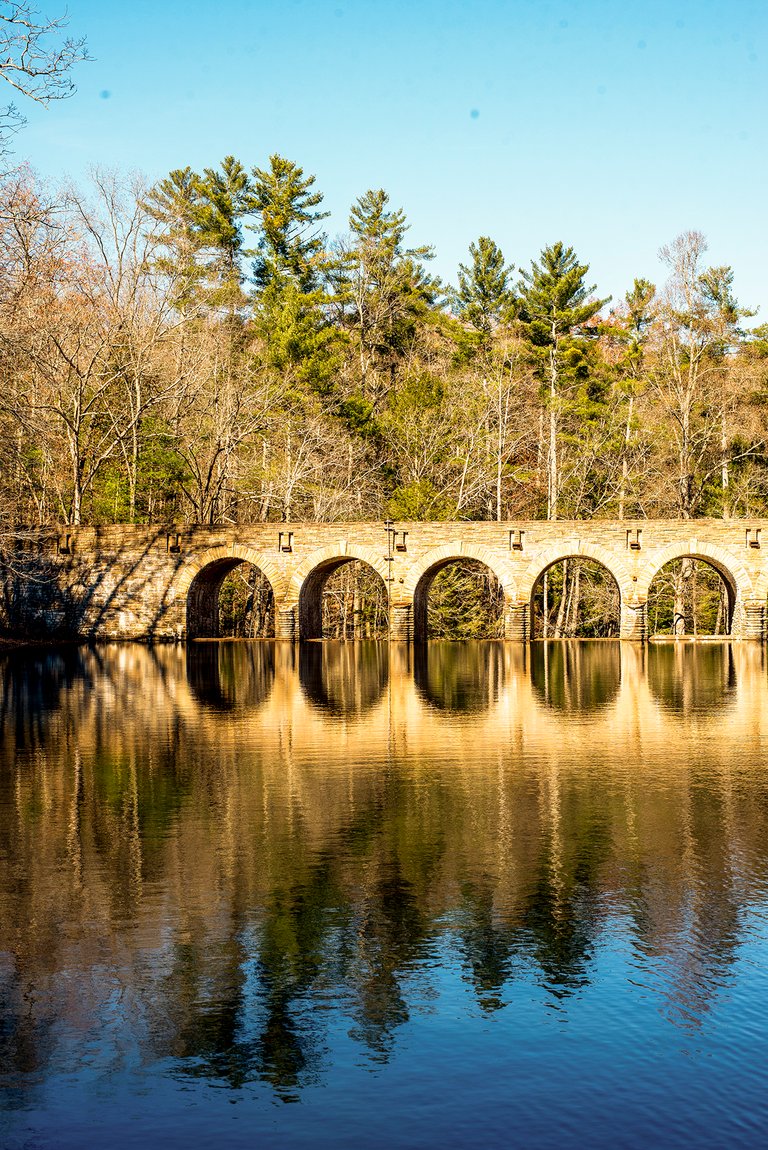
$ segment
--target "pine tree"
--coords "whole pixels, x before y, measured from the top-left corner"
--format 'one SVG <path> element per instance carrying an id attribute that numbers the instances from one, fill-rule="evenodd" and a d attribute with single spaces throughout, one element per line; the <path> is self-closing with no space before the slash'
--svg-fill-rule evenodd
<path id="1" fill-rule="evenodd" d="M 309 293 L 322 284 L 326 236 L 315 226 L 330 213 L 315 210 L 322 202 L 322 193 L 311 190 L 315 180 L 314 176 L 304 176 L 303 168 L 276 154 L 271 156 L 269 170 L 253 169 L 253 190 L 252 205 L 259 218 L 259 237 L 254 265 L 254 281 L 261 291 L 277 281 L 292 280 L 301 292 Z"/>
<path id="2" fill-rule="evenodd" d="M 518 288 L 519 299 L 518 318 L 522 332 L 533 347 L 546 387 L 549 418 L 549 439 L 547 461 L 547 519 L 557 519 L 560 485 L 558 444 L 562 385 L 564 380 L 573 369 L 573 344 L 589 321 L 593 319 L 608 300 L 594 298 L 595 285 L 586 286 L 585 279 L 589 266 L 579 264 L 573 249 L 558 242 L 542 251 L 539 264 L 533 261 L 529 272 L 522 270 Z"/>
<path id="3" fill-rule="evenodd" d="M 460 318 L 485 335 L 490 335 L 508 311 L 514 298 L 509 281 L 515 265 L 506 266 L 501 249 L 488 236 L 481 236 L 469 249 L 473 266 L 459 265 L 458 289 L 452 293 L 451 302 Z"/>
<path id="4" fill-rule="evenodd" d="M 173 282 L 172 297 L 178 310 L 185 314 L 195 305 L 204 273 L 199 257 L 203 246 L 200 224 L 200 200 L 199 177 L 190 167 L 172 171 L 149 191 L 143 205 L 150 216 L 157 224 L 165 252 L 157 261 L 158 270 Z"/>
<path id="5" fill-rule="evenodd" d="M 242 221 L 251 208 L 251 186 L 247 172 L 233 156 L 227 156 L 222 163 L 220 171 L 207 167 L 201 175 L 188 168 L 173 171 L 150 190 L 143 205 L 159 226 L 167 253 L 158 262 L 159 270 L 175 279 L 175 305 L 185 313 L 194 305 L 215 310 L 223 308 L 231 316 L 244 305 L 242 260 L 244 255 L 243 246 Z"/>
<path id="6" fill-rule="evenodd" d="M 434 256 L 430 246 L 404 247 L 408 226 L 403 209 L 389 209 L 389 195 L 382 189 L 368 191 L 357 199 L 350 212 L 349 224 L 352 238 L 345 269 L 345 297 L 348 302 L 347 321 L 358 343 L 361 384 L 364 396 L 370 394 L 375 402 L 381 391 L 379 376 L 384 374 L 391 386 L 398 364 L 411 348 L 418 325 L 437 298 L 440 282 L 428 274 L 423 265 Z"/>
<path id="7" fill-rule="evenodd" d="M 249 175 L 240 163 L 232 156 L 226 156 L 219 171 L 207 167 L 197 181 L 199 201 L 196 213 L 202 244 L 207 256 L 207 275 L 210 286 L 210 304 L 226 308 L 230 315 L 244 305 L 242 260 L 244 255 L 242 221 L 252 208 L 252 187 Z"/>
<path id="8" fill-rule="evenodd" d="M 272 155 L 269 171 L 253 168 L 253 193 L 251 202 L 258 219 L 259 235 L 253 270 L 256 288 L 255 309 L 256 326 L 265 343 L 267 364 L 284 375 L 306 384 L 315 392 L 329 393 L 339 366 L 339 333 L 329 318 L 329 298 L 327 288 L 334 264 L 326 251 L 326 237 L 317 224 L 330 213 L 317 210 L 323 201 L 322 193 L 313 190 L 315 176 L 305 176 L 302 168 L 278 155 Z"/>

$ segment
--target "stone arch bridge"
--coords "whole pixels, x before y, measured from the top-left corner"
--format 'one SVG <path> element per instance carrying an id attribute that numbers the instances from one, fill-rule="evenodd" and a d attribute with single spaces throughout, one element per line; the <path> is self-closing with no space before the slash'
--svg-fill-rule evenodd
<path id="1" fill-rule="evenodd" d="M 276 637 L 291 640 L 320 638 L 322 590 L 328 576 L 347 561 L 359 559 L 379 573 L 389 592 L 391 639 L 416 641 L 426 637 L 426 605 L 430 583 L 441 567 L 456 559 L 475 559 L 495 572 L 505 596 L 505 637 L 522 641 L 531 637 L 532 591 L 545 570 L 563 558 L 581 557 L 597 561 L 610 571 L 620 591 L 620 638 L 640 641 L 646 637 L 646 602 L 652 577 L 668 562 L 681 556 L 702 559 L 720 571 L 728 591 L 731 638 L 765 639 L 765 608 L 768 595 L 768 520 L 619 521 L 593 520 L 548 522 L 272 523 L 244 526 L 156 528 L 124 526 L 43 529 L 23 534 L 5 573 L 5 612 L 28 630 L 68 630 L 91 638 L 176 639 L 217 635 L 218 590 L 225 575 L 241 562 L 253 563 L 270 582 L 275 598 Z M 17 577 L 31 570 L 41 576 L 31 580 Z"/>

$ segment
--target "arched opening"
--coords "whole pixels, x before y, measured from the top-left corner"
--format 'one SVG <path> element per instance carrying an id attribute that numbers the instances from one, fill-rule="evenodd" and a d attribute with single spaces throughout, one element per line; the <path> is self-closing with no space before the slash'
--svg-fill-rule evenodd
<path id="1" fill-rule="evenodd" d="M 621 598 L 618 583 L 610 570 L 598 561 L 580 556 L 568 556 L 557 560 L 540 573 L 534 585 L 531 600 L 531 637 L 541 639 L 590 638 L 616 638 L 620 636 Z"/>
<path id="2" fill-rule="evenodd" d="M 413 607 L 414 639 L 418 642 L 430 639 L 498 639 L 504 637 L 504 593 L 502 585 L 494 573 L 486 564 L 474 559 L 454 558 L 438 562 L 422 575 L 415 589 Z"/>
<path id="3" fill-rule="evenodd" d="M 299 623 L 301 639 L 385 639 L 388 634 L 388 595 L 386 585 L 379 572 L 362 560 L 339 557 L 322 562 L 309 573 L 301 589 L 299 600 Z"/>
<path id="4" fill-rule="evenodd" d="M 736 584 L 731 574 L 711 561 L 686 556 L 669 561 L 656 573 L 649 586 L 646 608 L 646 627 L 649 636 L 694 637 L 730 636 L 736 597 Z"/>
<path id="5" fill-rule="evenodd" d="M 226 557 L 211 562 L 198 573 L 190 585 L 187 601 L 187 637 L 191 639 L 202 638 L 272 638 L 275 633 L 275 614 L 273 588 L 263 572 L 255 565 L 236 557 Z"/>

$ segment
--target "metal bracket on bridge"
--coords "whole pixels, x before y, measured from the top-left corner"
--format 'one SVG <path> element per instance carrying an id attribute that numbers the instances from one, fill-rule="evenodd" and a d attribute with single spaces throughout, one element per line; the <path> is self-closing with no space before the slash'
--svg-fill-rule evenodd
<path id="1" fill-rule="evenodd" d="M 520 551 L 524 550 L 524 541 L 525 531 L 520 529 L 510 529 L 509 534 L 509 546 L 510 550 Z"/>
<path id="2" fill-rule="evenodd" d="M 279 532 L 278 547 L 279 551 L 284 552 L 293 552 L 293 532 Z"/>
<path id="3" fill-rule="evenodd" d="M 628 550 L 638 550 L 642 549 L 642 529 L 627 529 L 626 536 L 626 545 Z"/>
<path id="4" fill-rule="evenodd" d="M 761 546 L 761 539 L 760 541 L 761 532 L 761 528 L 746 528 L 746 546 L 752 548 L 759 549 Z"/>

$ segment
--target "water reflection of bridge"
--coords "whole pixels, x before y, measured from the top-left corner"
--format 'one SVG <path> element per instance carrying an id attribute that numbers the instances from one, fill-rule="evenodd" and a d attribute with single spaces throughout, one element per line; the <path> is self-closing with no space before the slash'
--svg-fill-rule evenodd
<path id="1" fill-rule="evenodd" d="M 235 1083 L 255 1074 L 290 1092 L 319 1061 L 325 1011 L 311 1012 L 316 995 L 327 1009 L 327 970 L 337 972 L 360 1038 L 379 1058 L 389 1056 L 395 1032 L 408 1016 L 408 973 L 424 963 L 421 977 L 430 980 L 437 936 L 456 937 L 457 957 L 484 1012 L 503 1004 L 515 979 L 530 970 L 557 1003 L 587 983 L 601 935 L 621 922 L 639 968 L 648 963 L 662 1010 L 685 1026 L 700 1024 L 736 951 L 746 910 L 763 893 L 768 854 L 764 831 L 766 787 L 759 755 L 747 753 L 768 739 L 768 692 L 762 648 L 742 645 L 637 647 L 624 644 L 433 645 L 425 651 L 349 644 L 221 644 L 149 649 L 133 645 L 23 653 L 0 661 L 0 804 L 7 877 L 0 900 L 0 952 L 13 957 L 0 971 L 8 1024 L 2 1038 L 7 1063 L 22 1057 L 39 1072 L 50 1055 L 60 1018 L 81 1029 L 107 1000 L 116 1029 L 152 1057 L 188 1056 Z M 90 969 L 90 999 L 72 998 L 67 971 Z M 62 931 L 63 907 L 77 925 Z"/>
<path id="2" fill-rule="evenodd" d="M 546 725 L 550 714 L 573 715 L 584 721 L 609 711 L 613 735 L 629 724 L 651 731 L 660 704 L 669 714 L 707 714 L 708 721 L 720 722 L 723 711 L 753 725 L 758 717 L 735 688 L 740 677 L 743 688 L 755 669 L 765 666 L 765 653 L 759 648 L 744 648 L 725 643 L 702 645 L 672 643 L 638 647 L 612 642 L 591 644 L 577 641 L 542 643 L 528 647 L 500 642 L 438 643 L 410 648 L 374 643 L 317 643 L 295 648 L 278 643 L 221 642 L 186 647 L 186 680 L 191 696 L 205 709 L 261 713 L 265 724 L 292 699 L 309 715 L 314 711 L 355 722 L 370 712 L 384 714 L 388 723 L 413 722 L 414 729 L 441 715 L 455 722 L 472 715 L 475 728 L 494 730 L 512 714 L 531 731 Z M 155 657 L 176 661 L 179 656 L 159 650 Z"/>

